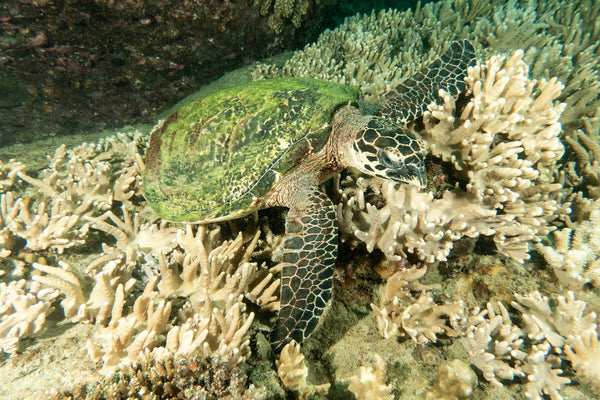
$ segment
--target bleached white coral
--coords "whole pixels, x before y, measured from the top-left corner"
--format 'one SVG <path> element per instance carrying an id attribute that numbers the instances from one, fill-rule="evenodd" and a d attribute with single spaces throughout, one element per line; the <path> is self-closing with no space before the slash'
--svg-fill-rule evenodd
<path id="1" fill-rule="evenodd" d="M 497 303 L 501 313 L 497 314 L 492 305 L 488 303 L 487 310 L 482 313 L 475 312 L 477 322 L 473 324 L 467 324 L 461 341 L 468 353 L 470 362 L 482 371 L 484 378 L 496 386 L 503 386 L 499 379 L 513 380 L 516 376 L 525 376 L 519 367 L 522 361 L 528 355 L 522 350 L 523 341 L 522 337 L 523 333 L 521 329 L 513 325 L 507 310 L 501 302 Z"/>
<path id="2" fill-rule="evenodd" d="M 81 273 L 66 263 L 59 261 L 60 268 L 37 263 L 31 265 L 36 269 L 47 274 L 33 276 L 33 280 L 51 288 L 57 289 L 65 297 L 60 303 L 64 311 L 65 317 L 74 322 L 94 323 L 100 325 L 107 324 L 116 307 L 123 307 L 119 303 L 134 285 L 136 279 L 130 278 L 129 274 L 119 268 L 117 263 L 107 263 L 103 270 L 91 277 Z"/>
<path id="3" fill-rule="evenodd" d="M 521 312 L 524 328 L 514 325 L 505 307 L 499 301 L 500 314 L 496 315 L 492 306 L 488 303 L 487 317 L 473 324 L 463 322 L 458 325 L 466 326 L 466 334 L 461 339 L 470 357 L 470 362 L 482 371 L 485 379 L 496 385 L 503 385 L 499 379 L 512 379 L 516 376 L 526 376 L 528 380 L 526 387 L 527 398 L 540 399 L 545 393 L 553 399 L 563 399 L 559 392 L 564 385 L 571 382 L 569 378 L 562 376 L 561 364 L 567 357 L 581 368 L 581 374 L 595 384 L 595 363 L 590 361 L 597 350 L 594 335 L 597 324 L 596 313 L 585 314 L 586 303 L 575 299 L 573 292 L 568 292 L 566 297 L 558 296 L 558 305 L 554 308 L 550 306 L 549 299 L 536 291 L 523 296 L 515 294 L 517 301 L 511 304 Z M 529 346 L 522 338 L 526 333 L 532 342 Z"/>
<path id="4" fill-rule="evenodd" d="M 448 322 L 459 319 L 463 316 L 464 307 L 461 301 L 448 304 L 440 305 L 436 304 L 430 296 L 424 292 L 429 286 L 419 284 L 418 279 L 426 272 L 426 268 L 419 269 L 413 267 L 399 270 L 388 279 L 381 303 L 381 308 L 371 303 L 371 308 L 376 312 L 379 331 L 386 339 L 405 334 L 418 343 L 426 343 L 430 341 L 437 341 L 437 334 L 443 333 L 449 336 L 457 336 L 457 333 Z M 410 290 L 422 290 L 421 295 L 416 299 L 410 294 Z"/>
<path id="5" fill-rule="evenodd" d="M 551 400 L 562 400 L 563 398 L 558 391 L 564 386 L 572 381 L 570 379 L 559 375 L 564 372 L 559 368 L 561 362 L 559 358 L 548 354 L 553 347 L 547 342 L 544 342 L 538 345 L 533 345 L 531 352 L 528 356 L 522 368 L 527 374 L 528 381 L 525 394 L 529 399 L 536 400 L 542 400 L 544 394 L 550 395 Z"/>
<path id="6" fill-rule="evenodd" d="M 0 159 L 0 190 L 4 190 L 8 187 L 12 186 L 15 182 L 17 177 L 17 173 L 25 168 L 24 164 L 13 159 L 4 162 Z"/>
<path id="7" fill-rule="evenodd" d="M 435 383 L 432 389 L 425 392 L 424 397 L 425 400 L 454 400 L 465 399 L 471 396 L 478 382 L 475 372 L 464 362 L 458 359 L 443 362 L 438 368 L 438 375 Z"/>
<path id="8" fill-rule="evenodd" d="M 162 252 L 171 252 L 177 245 L 176 236 L 179 229 L 171 226 L 164 221 L 159 224 L 140 223 L 140 212 L 134 212 L 132 216 L 124 204 L 121 209 L 122 217 L 117 216 L 110 210 L 97 217 L 83 216 L 89 222 L 92 228 L 102 231 L 114 237 L 117 241 L 113 247 L 103 243 L 103 254 L 88 267 L 88 271 L 100 267 L 106 262 L 118 260 L 122 260 L 129 268 L 133 268 L 142 263 L 147 256 L 156 256 Z"/>
<path id="9" fill-rule="evenodd" d="M 301 352 L 301 346 L 293 340 L 282 348 L 279 359 L 276 362 L 278 376 L 281 380 L 285 388 L 296 393 L 299 399 L 307 399 L 312 398 L 316 395 L 324 395 L 329 391 L 330 384 L 328 383 L 317 385 L 312 385 L 307 382 L 308 373 L 308 369 L 304 361 L 304 356 Z"/>
<path id="10" fill-rule="evenodd" d="M 385 384 L 386 379 L 385 364 L 380 355 L 375 354 L 375 359 L 376 363 L 375 367 L 371 367 L 361 366 L 359 370 L 359 376 L 351 376 L 348 389 L 356 396 L 357 400 L 392 400 L 394 397 L 391 392 L 392 386 Z"/>
<path id="11" fill-rule="evenodd" d="M 530 294 L 523 296 L 515 294 L 517 301 L 513 301 L 512 305 L 522 313 L 523 322 L 526 326 L 529 337 L 536 340 L 546 340 L 555 348 L 560 352 L 562 347 L 565 343 L 565 338 L 571 335 L 576 335 L 588 329 L 596 323 L 597 317 L 595 313 L 591 312 L 585 315 L 586 303 L 580 300 L 576 300 L 573 292 L 568 292 L 566 297 L 558 296 L 558 305 L 554 313 L 550 307 L 549 299 L 536 291 Z"/>
<path id="12" fill-rule="evenodd" d="M 593 325 L 576 335 L 572 335 L 567 338 L 568 345 L 564 348 L 567 356 L 576 371 L 590 382 L 595 390 L 600 390 L 600 342 L 598 339 L 597 325 Z"/>
<path id="13" fill-rule="evenodd" d="M 155 305 L 154 300 L 157 294 L 154 290 L 157 280 L 156 278 L 149 281 L 141 295 L 135 301 L 132 312 L 124 316 L 123 311 L 125 297 L 123 290 L 118 290 L 111 312 L 111 317 L 107 327 L 102 330 L 97 336 L 102 340 L 102 346 L 91 342 L 88 343 L 88 355 L 95 360 L 101 360 L 105 363 L 99 373 L 106 374 L 112 373 L 118 365 L 137 363 L 155 347 L 164 341 L 164 336 L 171 312 L 171 303 L 160 300 Z"/>
<path id="14" fill-rule="evenodd" d="M 19 178 L 37 188 L 40 193 L 51 198 L 58 198 L 65 202 L 73 211 L 77 209 L 80 214 L 108 210 L 114 200 L 127 201 L 132 195 L 141 193 L 141 178 L 139 174 L 143 166 L 138 150 L 138 145 L 143 141 L 141 133 L 135 132 L 105 138 L 95 143 L 85 143 L 68 151 L 64 145 L 59 147 L 51 158 L 49 167 L 41 171 L 38 178 L 31 177 L 22 172 L 18 173 Z"/>
<path id="15" fill-rule="evenodd" d="M 597 199 L 593 204 L 593 208 L 589 215 L 589 219 L 576 223 L 569 227 L 553 232 L 554 238 L 554 246 L 538 244 L 538 248 L 548 263 L 553 269 L 560 282 L 568 288 L 575 289 L 586 283 L 590 283 L 596 287 L 600 287 L 600 204 Z"/>
<path id="16" fill-rule="evenodd" d="M 160 358 L 167 354 L 184 354 L 194 352 L 200 352 L 205 357 L 212 357 L 228 364 L 237 365 L 244 361 L 250 353 L 249 341 L 247 333 L 254 318 L 254 313 L 246 313 L 246 307 L 242 300 L 242 296 L 235 296 L 231 294 L 221 308 L 212 306 L 207 296 L 207 301 L 194 305 L 189 304 L 180 311 L 178 319 L 185 322 L 170 329 L 167 334 L 165 346 L 155 349 L 152 356 Z"/>
<path id="17" fill-rule="evenodd" d="M 0 165 L 2 186 L 12 185 L 16 179 L 26 182 L 37 192 L 31 197 L 28 190 L 18 194 L 10 191 L 2 193 L 2 206 L 0 210 L 0 256 L 4 257 L 8 256 L 15 237 L 25 238 L 27 249 L 34 251 L 52 249 L 59 253 L 74 246 L 84 244 L 90 225 L 84 218 L 109 208 L 115 199 L 125 202 L 133 195 L 141 193 L 141 179 L 139 173 L 143 165 L 137 150 L 137 142 L 142 140 L 140 133 L 131 135 L 122 135 L 102 140 L 96 144 L 84 144 L 72 150 L 66 150 L 64 145 L 58 148 L 50 161 L 50 166 L 40 172 L 37 178 L 28 175 L 23 165 L 14 161 Z"/>
<path id="18" fill-rule="evenodd" d="M 41 285 L 37 283 L 32 284 L 28 290 L 25 288 L 27 281 L 23 279 L 18 281 L 13 281 L 7 284 L 6 282 L 0 282 L 0 351 L 11 353 L 15 352 L 18 348 L 18 344 L 21 339 L 32 336 L 38 333 L 42 330 L 46 315 L 52 311 L 51 302 L 58 295 L 58 291 L 46 289 L 41 289 Z"/>
<path id="19" fill-rule="evenodd" d="M 342 200 L 337 208 L 342 233 L 350 233 L 366 243 L 368 250 L 378 247 L 389 259 L 396 260 L 410 252 L 429 262 L 445 260 L 455 241 L 463 237 L 493 236 L 497 249 L 519 262 L 529 258 L 529 240 L 537 241 L 553 229 L 548 223 L 569 211 L 565 192 L 557 174 L 558 162 L 564 151 L 560 138 L 561 126 L 558 120 L 566 105 L 555 101 L 564 86 L 555 79 L 535 81 L 528 77 L 528 65 L 522 60 L 523 52 L 517 51 L 509 58 L 497 56 L 468 70 L 467 82 L 470 100 L 463 110 L 458 110 L 453 99 L 445 92 L 440 92 L 443 105 L 430 105 L 423 118 L 424 128 L 420 135 L 428 142 L 431 154 L 453 165 L 456 178 L 464 183 L 437 196 L 432 192 L 423 192 L 415 187 L 384 182 L 379 185 L 354 185 L 352 181 L 342 182 Z M 364 193 L 370 189 L 386 203 L 380 208 L 364 202 Z"/>
<path id="20" fill-rule="evenodd" d="M 273 273 L 269 272 L 264 266 L 260 267 L 255 262 L 250 262 L 250 258 L 257 244 L 260 232 L 256 233 L 250 242 L 245 245 L 241 231 L 233 240 L 218 241 L 219 229 L 209 230 L 206 226 L 200 225 L 194 235 L 192 228 L 188 225 L 185 231 L 179 231 L 176 236 L 176 241 L 185 253 L 175 253 L 169 258 L 164 254 L 158 254 L 161 279 L 158 288 L 162 296 L 166 297 L 175 295 L 188 297 L 192 302 L 203 301 L 205 290 L 212 302 L 224 303 L 230 295 L 238 296 L 242 294 L 265 309 L 277 309 L 279 305 L 277 292 L 279 287 L 279 280 L 273 280 Z"/>

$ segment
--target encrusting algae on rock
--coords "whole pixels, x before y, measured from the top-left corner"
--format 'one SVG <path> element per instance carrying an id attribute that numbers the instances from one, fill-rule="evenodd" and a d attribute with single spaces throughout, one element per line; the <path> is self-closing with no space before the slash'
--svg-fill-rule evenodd
<path id="1" fill-rule="evenodd" d="M 85 372 L 74 368 L 62 380 L 48 375 L 45 385 L 60 390 L 56 398 L 134 398 L 144 392 L 150 398 L 180 398 L 183 392 L 218 398 L 285 398 L 300 380 L 324 398 L 353 398 L 376 392 L 382 398 L 570 398 L 592 398 L 599 388 L 598 297 L 596 286 L 597 232 L 593 229 L 599 208 L 596 164 L 599 108 L 599 6 L 595 1 L 569 2 L 434 2 L 406 12 L 389 11 L 354 17 L 293 56 L 283 67 L 258 65 L 255 78 L 296 75 L 343 83 L 360 89 L 369 103 L 382 103 L 403 80 L 440 55 L 451 41 L 469 38 L 477 51 L 477 65 L 465 71 L 467 91 L 455 101 L 443 93 L 409 129 L 427 142 L 428 187 L 423 190 L 344 173 L 324 188 L 335 204 L 344 248 L 335 267 L 333 308 L 310 339 L 277 360 L 266 339 L 278 300 L 280 266 L 269 260 L 282 251 L 280 211 L 253 214 L 240 221 L 202 226 L 167 223 L 156 218 L 142 198 L 141 174 L 148 133 L 135 132 L 56 151 L 43 171 L 30 170 L 21 159 L 0 162 L 0 342 L 4 353 L 0 367 L 2 378 L 22 366 L 20 379 L 1 379 L 0 396 L 35 397 L 41 389 L 11 386 L 31 375 L 36 353 L 47 354 L 52 341 L 67 331 L 85 328 L 77 351 L 98 361 L 93 370 L 119 376 L 103 385 L 75 383 Z M 480 276 L 492 266 L 502 265 L 503 276 Z M 417 356 L 429 352 L 438 355 L 425 360 Z M 383 280 L 372 271 L 388 271 Z M 51 368 L 38 368 L 38 373 L 51 373 Z"/>

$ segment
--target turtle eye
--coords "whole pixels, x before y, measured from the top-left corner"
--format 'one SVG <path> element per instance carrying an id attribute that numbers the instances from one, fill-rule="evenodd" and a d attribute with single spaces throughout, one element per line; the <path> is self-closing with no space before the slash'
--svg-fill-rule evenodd
<path id="1" fill-rule="evenodd" d="M 380 163 L 389 168 L 397 168 L 401 166 L 400 158 L 393 152 L 386 149 L 382 149 L 377 152 L 378 159 Z"/>

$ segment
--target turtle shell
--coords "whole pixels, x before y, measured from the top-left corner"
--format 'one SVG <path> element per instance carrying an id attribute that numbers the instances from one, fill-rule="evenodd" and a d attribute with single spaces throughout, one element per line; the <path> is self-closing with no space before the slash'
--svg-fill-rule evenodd
<path id="1" fill-rule="evenodd" d="M 148 202 L 158 215 L 167 220 L 185 222 L 215 221 L 240 217 L 260 208 L 265 197 L 272 189 L 278 176 L 287 172 L 309 155 L 320 150 L 328 140 L 331 128 L 329 123 L 335 111 L 340 107 L 358 101 L 359 89 L 343 85 L 307 78 L 285 78 L 256 81 L 215 92 L 181 107 L 153 130 L 145 157 L 144 194 Z"/>

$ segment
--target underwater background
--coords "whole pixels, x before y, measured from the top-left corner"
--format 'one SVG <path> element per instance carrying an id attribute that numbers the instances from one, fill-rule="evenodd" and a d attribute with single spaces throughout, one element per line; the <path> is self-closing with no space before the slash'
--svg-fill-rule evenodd
<path id="1" fill-rule="evenodd" d="M 446 0 L 435 2 L 300 0 L 194 1 L 113 0 L 78 1 L 5 1 L 0 4 L 0 399 L 356 399 L 600 399 L 600 346 L 597 314 L 600 309 L 600 74 L 600 3 L 593 1 L 486 1 Z M 467 91 L 456 100 L 444 93 L 410 129 L 428 142 L 428 187 L 419 190 L 344 171 L 322 187 L 336 204 L 341 239 L 331 305 L 310 339 L 275 356 L 266 340 L 279 307 L 279 267 L 275 261 L 283 243 L 284 209 L 265 210 L 231 222 L 198 226 L 162 222 L 145 203 L 141 176 L 148 136 L 154 125 L 182 105 L 219 89 L 252 80 L 291 76 L 322 79 L 359 88 L 365 101 L 381 105 L 393 97 L 395 89 L 459 39 L 469 39 L 475 46 L 478 64 L 467 72 Z"/>

